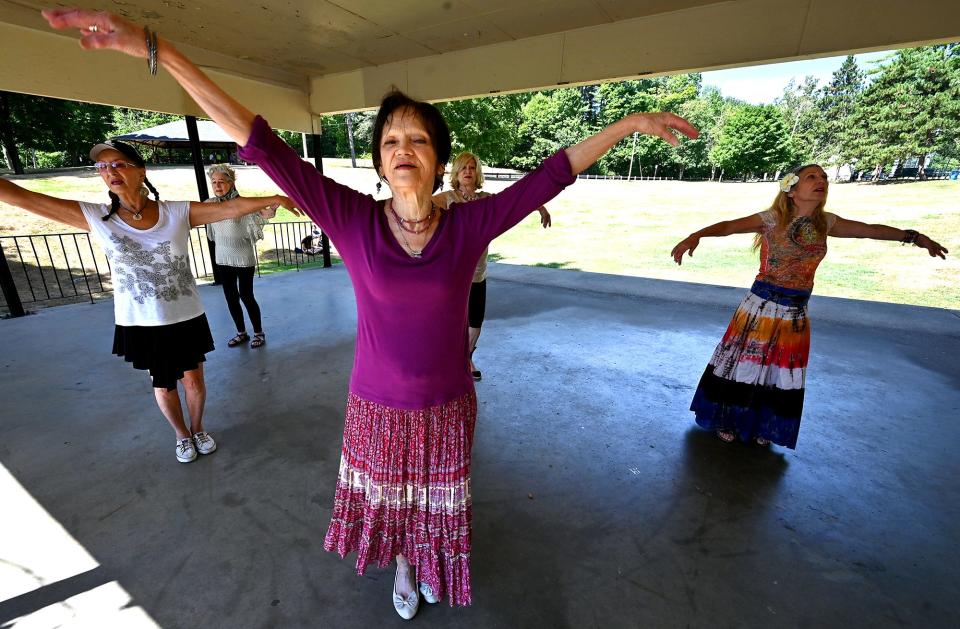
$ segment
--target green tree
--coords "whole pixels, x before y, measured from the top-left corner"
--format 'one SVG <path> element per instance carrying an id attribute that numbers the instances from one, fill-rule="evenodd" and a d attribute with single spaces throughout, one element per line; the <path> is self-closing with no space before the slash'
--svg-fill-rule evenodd
<path id="1" fill-rule="evenodd" d="M 724 122 L 717 139 L 709 156 L 726 171 L 732 174 L 751 175 L 755 173 L 771 173 L 786 166 L 793 155 L 789 133 L 780 110 L 774 105 L 739 105 L 734 108 Z"/>
<path id="2" fill-rule="evenodd" d="M 530 98 L 528 95 L 516 94 L 446 102 L 437 104 L 451 130 L 453 155 L 466 150 L 476 154 L 487 164 L 493 166 L 507 166 L 514 156 L 514 151 L 519 140 L 519 129 L 523 120 L 522 113 L 523 107 Z"/>
<path id="3" fill-rule="evenodd" d="M 170 114 L 136 109 L 117 107 L 112 112 L 113 135 L 123 135 L 144 129 L 179 120 L 183 117 Z"/>
<path id="4" fill-rule="evenodd" d="M 91 145 L 109 136 L 112 130 L 112 108 L 106 106 L 12 93 L 7 93 L 7 103 L 13 135 L 20 153 L 33 155 L 36 160 L 36 152 L 50 153 L 54 160 L 41 160 L 43 166 L 80 166 L 84 161 Z"/>
<path id="5" fill-rule="evenodd" d="M 709 172 L 712 180 L 713 176 L 709 155 L 716 141 L 722 122 L 725 103 L 718 89 L 710 86 L 702 90 L 700 97 L 685 102 L 680 106 L 678 114 L 685 118 L 699 130 L 700 134 L 697 139 L 685 139 L 674 150 L 676 156 L 675 160 L 679 169 L 678 178 L 682 179 L 685 175 L 704 176 Z"/>
<path id="6" fill-rule="evenodd" d="M 575 88 L 562 88 L 546 92 L 538 92 L 522 107 L 520 124 L 517 131 L 517 148 L 510 162 L 513 167 L 525 170 L 531 170 L 541 163 L 544 159 L 561 149 L 580 141 L 590 134 L 591 128 L 588 122 L 588 110 L 581 95 L 581 91 Z"/>
<path id="7" fill-rule="evenodd" d="M 657 98 L 655 91 L 657 80 L 646 79 L 607 83 L 600 85 L 596 92 L 599 109 L 596 119 L 596 128 L 602 128 L 632 113 L 652 111 L 656 108 Z M 637 136 L 635 150 L 633 137 L 626 137 L 598 160 L 597 166 L 600 173 L 623 175 L 630 173 L 636 176 L 643 167 L 649 167 L 652 174 L 654 166 L 662 163 L 666 157 L 666 152 L 648 136 Z M 634 155 L 634 164 L 631 170 L 631 159 Z"/>
<path id="8" fill-rule="evenodd" d="M 899 50 L 891 60 L 874 71 L 875 79 L 864 91 L 847 123 L 853 130 L 849 136 L 850 152 L 863 163 L 881 165 L 911 157 L 919 161 L 918 178 L 924 178 L 923 167 L 930 153 L 939 152 L 949 154 L 954 151 L 960 128 L 960 59 L 956 46 L 934 46 Z"/>
<path id="9" fill-rule="evenodd" d="M 829 151 L 826 151 L 822 141 L 824 125 L 824 119 L 821 104 L 821 97 L 817 78 L 808 75 L 800 86 L 792 80 L 788 83 L 783 94 L 776 102 L 788 129 L 791 155 L 785 161 L 792 163 L 821 161 Z"/>
<path id="10" fill-rule="evenodd" d="M 839 69 L 834 72 L 830 81 L 823 89 L 820 104 L 822 119 L 820 134 L 821 155 L 825 155 L 828 161 L 839 163 L 849 162 L 852 157 L 847 147 L 847 125 L 865 86 L 865 76 L 858 66 L 853 55 L 848 55 Z"/>
<path id="11" fill-rule="evenodd" d="M 15 134 L 15 123 L 12 112 L 11 103 L 11 97 L 17 96 L 8 92 L 0 91 L 0 146 L 2 146 L 2 157 L 7 167 L 14 171 L 14 174 L 23 174 L 24 171 L 17 144 L 17 138 Z"/>

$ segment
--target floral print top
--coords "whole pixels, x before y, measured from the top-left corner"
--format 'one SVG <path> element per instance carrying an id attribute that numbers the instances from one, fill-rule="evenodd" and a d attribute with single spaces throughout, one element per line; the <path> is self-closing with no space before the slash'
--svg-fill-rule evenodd
<path id="1" fill-rule="evenodd" d="M 799 217 L 792 219 L 785 229 L 777 227 L 776 211 L 768 210 L 758 214 L 764 224 L 761 233 L 762 240 L 760 251 L 760 268 L 756 280 L 792 289 L 811 290 L 817 268 L 827 251 L 826 234 L 818 233 L 809 217 Z M 826 212 L 828 233 L 836 221 L 836 216 Z"/>
<path id="2" fill-rule="evenodd" d="M 114 293 L 115 322 L 122 326 L 161 326 L 189 320 L 204 313 L 190 263 L 190 202 L 176 202 L 160 201 L 160 217 L 156 225 L 148 229 L 137 229 L 124 222 L 115 214 L 106 221 L 101 219 L 111 211 L 109 205 L 81 202 L 80 206 L 88 223 L 91 235 L 105 252 L 110 264 Z"/>

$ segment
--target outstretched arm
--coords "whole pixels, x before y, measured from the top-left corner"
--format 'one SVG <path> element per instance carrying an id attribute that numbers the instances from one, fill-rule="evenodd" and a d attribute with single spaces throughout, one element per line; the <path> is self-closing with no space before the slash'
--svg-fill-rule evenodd
<path id="1" fill-rule="evenodd" d="M 275 195 L 268 197 L 239 197 L 219 203 L 191 202 L 190 209 L 190 223 L 192 227 L 231 218 L 234 218 L 269 208 L 275 210 L 276 206 L 281 206 L 297 216 L 302 216 L 302 212 L 295 207 L 290 199 L 282 195 Z"/>
<path id="2" fill-rule="evenodd" d="M 0 178 L 0 201 L 26 210 L 37 215 L 74 227 L 83 231 L 89 231 L 88 224 L 77 201 L 62 199 L 31 191 L 21 187 L 3 178 Z"/>
<path id="3" fill-rule="evenodd" d="M 680 144 L 675 131 L 692 138 L 698 137 L 699 133 L 688 121 L 674 114 L 665 112 L 632 114 L 610 125 L 598 133 L 577 144 L 565 149 L 570 163 L 572 173 L 575 177 L 588 168 L 600 157 L 622 139 L 635 132 L 660 137 L 672 145 Z"/>
<path id="4" fill-rule="evenodd" d="M 158 64 L 163 65 L 200 107 L 240 146 L 247 144 L 255 115 L 227 94 L 171 44 L 163 39 L 158 39 Z M 53 29 L 79 29 L 81 37 L 81 46 L 86 49 L 113 49 L 135 57 L 146 58 L 147 52 L 145 32 L 143 28 L 119 16 L 104 12 L 65 8 L 42 10 L 43 15 Z"/>
<path id="5" fill-rule="evenodd" d="M 741 233 L 755 233 L 760 231 L 764 225 L 758 213 L 748 216 L 733 220 L 719 222 L 695 232 L 683 240 L 674 247 L 671 254 L 677 264 L 681 265 L 684 252 L 688 252 L 691 258 L 702 237 L 721 237 Z"/>
<path id="6" fill-rule="evenodd" d="M 911 232 L 890 226 L 879 224 L 869 224 L 857 221 L 845 219 L 837 216 L 836 221 L 828 235 L 843 238 L 866 238 L 880 240 L 907 242 Z M 913 242 L 916 246 L 926 249 L 931 257 L 940 257 L 944 259 L 948 250 L 924 234 L 918 234 Z"/>

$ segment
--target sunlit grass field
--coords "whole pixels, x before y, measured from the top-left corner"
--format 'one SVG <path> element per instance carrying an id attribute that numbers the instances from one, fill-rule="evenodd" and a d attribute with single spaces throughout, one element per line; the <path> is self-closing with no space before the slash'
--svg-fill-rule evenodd
<path id="1" fill-rule="evenodd" d="M 674 244 L 691 232 L 713 222 L 742 216 L 765 209 L 777 191 L 774 183 L 644 181 L 640 182 L 580 180 L 547 206 L 553 216 L 553 228 L 542 230 L 535 214 L 493 243 L 490 250 L 495 259 L 508 263 L 747 287 L 756 274 L 758 263 L 749 234 L 702 241 L 694 256 L 678 267 L 668 255 Z M 888 184 L 833 184 L 827 209 L 846 218 L 916 229 L 943 243 L 952 253 L 946 261 L 931 258 L 922 250 L 896 243 L 830 238 L 828 254 L 818 272 L 815 292 L 822 295 L 960 309 L 960 195 L 960 182 L 932 181 Z M 17 183 L 37 191 L 62 197 L 94 201 L 106 200 L 103 184 L 95 173 L 68 173 L 16 178 Z M 192 169 L 184 167 L 151 169 L 148 175 L 166 199 L 197 199 L 196 185 Z M 0 235 L 62 232 L 71 230 L 0 203 Z M 374 193 L 375 177 L 371 169 L 342 167 L 328 162 L 326 174 L 365 193 Z M 272 194 L 278 188 L 256 167 L 238 168 L 238 188 L 243 195 Z M 510 184 L 489 180 L 486 189 L 494 193 Z M 275 221 L 300 220 L 282 211 Z"/>

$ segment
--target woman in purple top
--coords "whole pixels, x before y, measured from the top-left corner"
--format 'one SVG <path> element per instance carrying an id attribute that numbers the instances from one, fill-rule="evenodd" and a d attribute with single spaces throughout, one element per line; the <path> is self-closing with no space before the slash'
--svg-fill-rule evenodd
<path id="1" fill-rule="evenodd" d="M 635 132 L 657 135 L 677 145 L 673 129 L 694 138 L 698 132 L 682 118 L 664 113 L 632 115 L 546 160 L 536 171 L 499 194 L 461 204 L 450 213 L 433 204 L 432 195 L 439 188 L 450 151 L 450 134 L 438 109 L 394 91 L 383 100 L 373 133 L 373 161 L 378 174 L 391 188 L 393 198 L 380 202 L 322 176 L 273 133 L 266 121 L 234 101 L 169 43 L 119 17 L 90 11 L 59 9 L 43 12 L 54 28 L 80 28 L 83 48 L 112 48 L 163 65 L 194 99 L 241 147 L 240 158 L 257 163 L 335 242 L 353 282 L 357 304 L 358 324 L 355 360 L 347 406 L 341 463 L 331 521 L 324 546 L 343 555 L 356 550 L 358 574 L 373 562 L 382 568 L 397 560 L 392 604 L 403 618 L 413 618 L 419 603 L 419 591 L 429 603 L 448 595 L 451 606 L 471 603 L 469 559 L 471 544 L 470 455 L 477 407 L 472 378 L 468 371 L 467 300 L 476 261 L 490 241 L 555 196 L 620 139 Z"/>

